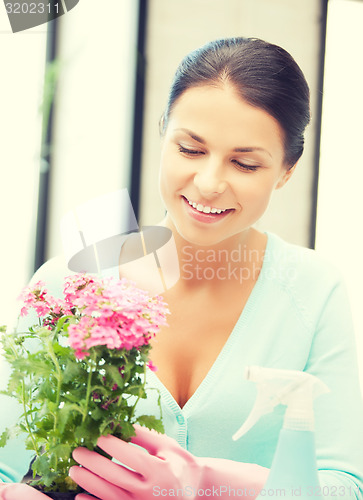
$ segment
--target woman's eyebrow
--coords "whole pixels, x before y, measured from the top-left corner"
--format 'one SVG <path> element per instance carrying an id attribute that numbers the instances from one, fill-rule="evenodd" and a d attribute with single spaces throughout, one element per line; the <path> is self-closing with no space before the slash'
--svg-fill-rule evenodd
<path id="1" fill-rule="evenodd" d="M 271 157 L 272 157 L 271 153 L 267 150 L 263 148 L 259 147 L 238 147 L 233 149 L 233 152 L 237 152 L 248 153 L 256 151 L 259 151 L 265 153 Z M 175 129 L 175 131 L 181 131 L 185 133 L 198 142 L 204 145 L 207 144 L 205 140 L 188 129 L 182 128 L 178 128 L 180 129 Z"/>
<path id="2" fill-rule="evenodd" d="M 185 133 L 198 142 L 202 144 L 206 144 L 206 141 L 191 131 L 187 129 L 183 128 L 178 128 L 180 129 L 176 129 L 173 131 L 181 131 Z"/>
<path id="3" fill-rule="evenodd" d="M 239 147 L 233 149 L 233 152 L 250 152 L 259 151 L 268 154 L 272 159 L 272 157 L 271 153 L 267 150 L 263 148 L 259 147 L 245 147 L 243 148 Z"/>

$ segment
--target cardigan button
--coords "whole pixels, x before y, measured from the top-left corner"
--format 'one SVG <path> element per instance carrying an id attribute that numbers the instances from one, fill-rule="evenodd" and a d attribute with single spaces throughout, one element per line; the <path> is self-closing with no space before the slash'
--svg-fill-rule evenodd
<path id="1" fill-rule="evenodd" d="M 185 420 L 183 416 L 180 414 L 176 416 L 176 419 L 179 424 L 183 424 Z"/>

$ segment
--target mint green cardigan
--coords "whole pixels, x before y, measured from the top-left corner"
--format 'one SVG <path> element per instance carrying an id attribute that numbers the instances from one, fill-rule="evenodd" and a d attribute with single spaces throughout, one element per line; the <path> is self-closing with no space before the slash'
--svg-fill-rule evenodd
<path id="1" fill-rule="evenodd" d="M 356 345 L 347 293 L 339 272 L 314 251 L 287 243 L 274 234 L 268 233 L 268 241 L 262 269 L 250 297 L 226 343 L 210 370 L 196 391 L 182 409 L 152 371 L 148 372 L 148 387 L 157 387 L 161 394 L 162 414 L 166 432 L 196 456 L 218 457 L 270 467 L 283 421 L 284 407 L 279 407 L 272 413 L 261 418 L 254 428 L 236 442 L 232 440 L 232 436 L 249 414 L 257 394 L 254 384 L 243 379 L 246 365 L 256 365 L 286 369 L 304 370 L 315 375 L 327 384 L 331 392 L 318 398 L 315 403 L 316 453 L 321 485 L 331 497 L 363 499 L 363 406 L 359 380 Z M 12 448 L 0 449 L 0 476 L 5 481 L 19 480 L 28 467 L 29 455 L 19 443 Z M 59 293 L 62 280 L 68 269 L 57 258 L 42 266 L 34 279 L 43 279 L 55 293 Z M 139 402 L 138 412 L 159 415 L 156 390 L 150 390 L 148 398 Z M 0 431 L 4 425 L 6 411 L 1 410 Z M 112 272 L 117 275 L 116 267 Z"/>

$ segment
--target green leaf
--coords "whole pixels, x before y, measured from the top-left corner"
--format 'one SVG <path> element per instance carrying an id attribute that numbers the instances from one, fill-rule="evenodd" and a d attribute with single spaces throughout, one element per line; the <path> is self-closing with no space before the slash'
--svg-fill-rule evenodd
<path id="1" fill-rule="evenodd" d="M 23 374 L 35 375 L 37 378 L 42 377 L 48 377 L 54 373 L 54 368 L 47 358 L 42 358 L 36 355 L 29 355 L 27 360 L 21 359 L 18 360 L 12 365 L 17 369 Z"/>
<path id="2" fill-rule="evenodd" d="M 146 393 L 144 388 L 142 384 L 140 382 L 140 385 L 135 385 L 127 387 L 124 392 L 131 395 L 138 396 L 142 398 L 144 398 L 146 397 Z"/>
<path id="3" fill-rule="evenodd" d="M 58 357 L 62 357 L 67 358 L 72 352 L 71 348 L 69 347 L 62 346 L 56 342 L 54 342 L 53 345 L 53 349 L 55 353 Z"/>
<path id="4" fill-rule="evenodd" d="M 121 375 L 117 366 L 110 365 L 106 365 L 105 368 L 106 372 L 106 376 L 108 375 L 111 379 L 113 383 L 117 384 L 118 386 L 122 386 L 124 385 L 124 381 Z"/>
<path id="5" fill-rule="evenodd" d="M 79 379 L 85 376 L 85 371 L 83 365 L 75 360 L 70 361 L 69 359 L 65 368 L 63 375 L 63 383 L 67 383 L 71 381 Z"/>
<path id="6" fill-rule="evenodd" d="M 67 460 L 71 457 L 72 450 L 71 446 L 68 444 L 60 444 L 58 445 L 52 449 L 52 455 L 53 455 L 59 459 Z"/>
<path id="7" fill-rule="evenodd" d="M 58 411 L 58 421 L 57 429 L 60 435 L 62 435 L 67 424 L 69 419 L 71 418 L 72 412 L 76 412 L 80 414 L 82 417 L 83 413 L 82 408 L 76 404 L 72 403 L 65 403 L 63 407 Z"/>
<path id="8" fill-rule="evenodd" d="M 136 418 L 137 423 L 146 427 L 150 429 L 154 429 L 158 432 L 161 433 L 165 433 L 164 427 L 161 420 L 152 415 L 142 415 Z"/>
<path id="9" fill-rule="evenodd" d="M 50 378 L 51 379 L 46 379 L 39 385 L 38 394 L 36 399 L 42 402 L 43 405 L 48 405 L 49 411 L 53 412 L 57 409 L 56 400 L 56 394 L 55 385 L 54 381 Z"/>
<path id="10" fill-rule="evenodd" d="M 5 429 L 2 433 L 0 437 L 0 447 L 4 447 L 9 440 L 14 439 L 19 436 L 19 435 L 22 431 L 19 425 L 17 424 Z"/>
<path id="11" fill-rule="evenodd" d="M 131 437 L 135 435 L 135 431 L 133 426 L 130 422 L 126 421 L 119 421 L 116 423 L 114 419 L 109 419 L 108 421 L 101 424 L 99 428 L 100 435 L 105 436 L 111 434 L 122 439 L 123 440 L 128 441 Z"/>
<path id="12" fill-rule="evenodd" d="M 39 435 L 42 435 L 42 430 L 44 433 L 44 437 L 46 437 L 48 433 L 48 432 L 52 430 L 54 426 L 54 417 L 51 415 L 46 415 L 45 417 L 35 423 L 35 427 L 36 426 L 38 430 L 34 431 Z"/>
<path id="13" fill-rule="evenodd" d="M 40 476 L 42 476 L 42 483 L 46 486 L 50 486 L 57 477 L 58 473 L 51 470 L 48 456 L 44 454 L 37 457 L 34 462 L 32 466 L 33 471 Z"/>
<path id="14" fill-rule="evenodd" d="M 98 421 L 102 419 L 107 415 L 107 411 L 102 409 L 98 407 L 95 408 L 91 410 L 91 415 L 94 420 Z"/>
<path id="15" fill-rule="evenodd" d="M 97 422 L 96 422 L 88 418 L 87 422 L 83 422 L 82 424 L 78 426 L 74 433 L 78 443 L 82 443 L 82 445 L 92 448 L 96 446 L 97 440 L 100 434 Z"/>
<path id="16" fill-rule="evenodd" d="M 0 437 L 0 447 L 4 447 L 7 443 L 7 440 L 8 442 L 10 436 L 9 435 L 9 429 L 5 429 L 2 433 Z"/>
<path id="17" fill-rule="evenodd" d="M 57 405 L 55 401 L 53 400 L 54 401 L 49 400 L 47 403 L 47 407 L 49 410 L 51 414 L 53 414 L 55 413 L 57 409 Z M 50 398 L 51 397 L 47 398 L 50 399 Z"/>
<path id="18" fill-rule="evenodd" d="M 56 335 L 65 330 L 67 330 L 65 323 L 75 318 L 72 316 L 62 316 L 57 322 L 55 330 L 55 333 Z M 74 322 L 73 320 L 72 322 Z"/>
<path id="19" fill-rule="evenodd" d="M 25 446 L 27 450 L 30 450 L 38 454 L 42 447 L 44 447 L 47 443 L 48 435 L 44 438 L 39 438 L 35 444 L 35 446 L 33 440 L 29 435 L 28 435 L 25 440 Z"/>

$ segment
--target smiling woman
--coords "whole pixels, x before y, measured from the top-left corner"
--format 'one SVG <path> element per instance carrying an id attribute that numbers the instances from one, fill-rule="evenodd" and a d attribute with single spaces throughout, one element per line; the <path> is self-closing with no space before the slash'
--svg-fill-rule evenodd
<path id="1" fill-rule="evenodd" d="M 190 88 L 204 86 L 220 88 L 227 84 L 231 85 L 240 97 L 252 106 L 264 110 L 278 121 L 284 132 L 285 161 L 287 165 L 294 165 L 301 155 L 303 151 L 305 129 L 310 120 L 309 101 L 309 88 L 301 70 L 289 53 L 282 48 L 258 39 L 235 38 L 226 40 L 218 40 L 202 47 L 186 56 L 177 70 L 172 84 L 166 109 L 161 121 L 161 133 L 165 132 L 169 118 L 174 106 L 182 94 Z"/>
<path id="2" fill-rule="evenodd" d="M 161 195 L 168 210 L 166 222 L 174 224 L 186 239 L 202 245 L 224 241 L 230 237 L 235 236 L 240 240 L 245 230 L 257 221 L 265 211 L 274 189 L 282 187 L 292 174 L 293 168 L 287 168 L 284 161 L 285 154 L 283 140 L 283 131 L 278 122 L 264 110 L 252 106 L 240 98 L 231 84 L 226 83 L 220 88 L 209 86 L 200 86 L 191 88 L 181 96 L 173 107 L 163 139 L 161 159 L 160 180 Z M 185 211 L 197 222 L 215 223 L 213 227 L 209 225 L 191 224 L 190 218 L 185 218 Z"/>
<path id="3" fill-rule="evenodd" d="M 157 401 L 150 388 L 160 389 L 165 431 L 173 440 L 138 431 L 134 442 L 146 448 L 150 456 L 140 455 L 136 465 L 137 476 L 100 459 L 97 454 L 78 449 L 75 459 L 85 467 L 71 469 L 71 477 L 101 499 L 134 495 L 141 499 L 151 496 L 155 486 L 181 491 L 190 486 L 196 498 L 203 495 L 195 492 L 228 486 L 219 497 L 229 498 L 231 489 L 243 488 L 247 498 L 254 498 L 263 486 L 276 449 L 283 414 L 276 412 L 237 443 L 232 443 L 231 434 L 248 415 L 254 397 L 243 377 L 244 368 L 250 364 L 305 371 L 315 375 L 327 384 L 331 391 L 316 407 L 316 449 L 320 483 L 328 498 L 338 488 L 344 498 L 361 497 L 363 463 L 361 425 L 363 411 L 359 388 L 353 331 L 345 288 L 337 271 L 310 250 L 291 245 L 270 233 L 261 233 L 253 227 L 267 209 L 273 191 L 284 186 L 293 173 L 304 148 L 304 130 L 309 121 L 309 90 L 302 72 L 290 55 L 280 47 L 255 39 L 234 38 L 211 42 L 186 56 L 177 70 L 161 125 L 160 191 L 167 214 L 159 224 L 172 230 L 179 257 L 180 280 L 163 294 L 171 310 L 168 329 L 153 344 L 151 358 L 159 370 L 148 378 L 149 396 L 142 406 L 144 412 L 155 412 Z M 110 441 L 113 456 L 125 464 L 130 447 Z M 109 494 L 102 491 L 112 483 Z M 146 266 L 141 274 L 149 273 Z"/>
<path id="4" fill-rule="evenodd" d="M 305 128 L 309 120 L 309 90 L 302 72 L 290 55 L 280 47 L 256 39 L 234 38 L 212 42 L 188 55 L 177 70 L 161 126 L 160 192 L 166 209 L 166 217 L 158 224 L 171 230 L 179 259 L 179 279 L 163 294 L 171 312 L 168 327 L 152 342 L 151 361 L 158 367 L 157 375 L 149 370 L 146 381 L 147 399 L 140 401 L 139 412 L 158 415 L 160 402 L 167 437 L 138 428 L 132 441 L 149 452 L 115 439 L 101 438 L 98 446 L 126 466 L 117 464 L 94 452 L 79 447 L 73 456 L 83 467 L 72 467 L 70 475 L 78 484 L 100 499 L 107 500 L 135 498 L 149 500 L 156 491 L 193 492 L 188 497 L 210 496 L 211 491 L 221 498 L 230 498 L 232 491 L 244 491 L 246 499 L 254 499 L 263 488 L 275 453 L 283 415 L 278 411 L 263 419 L 239 442 L 232 441 L 232 435 L 248 416 L 255 396 L 244 376 L 245 368 L 253 364 L 280 369 L 305 371 L 321 379 L 332 391 L 316 404 L 316 451 L 320 485 L 332 497 L 339 487 L 340 497 L 362 499 L 363 474 L 362 401 L 360 396 L 353 330 L 345 287 L 338 272 L 311 250 L 290 244 L 273 234 L 256 230 L 254 226 L 267 209 L 272 193 L 285 185 L 292 175 L 303 152 Z M 151 274 L 146 259 L 135 270 L 135 281 Z M 36 278 L 59 280 L 45 266 Z M 165 267 L 166 283 L 173 270 Z M 122 265 L 117 274 L 122 277 Z M 81 494 L 79 500 L 89 498 Z"/>

